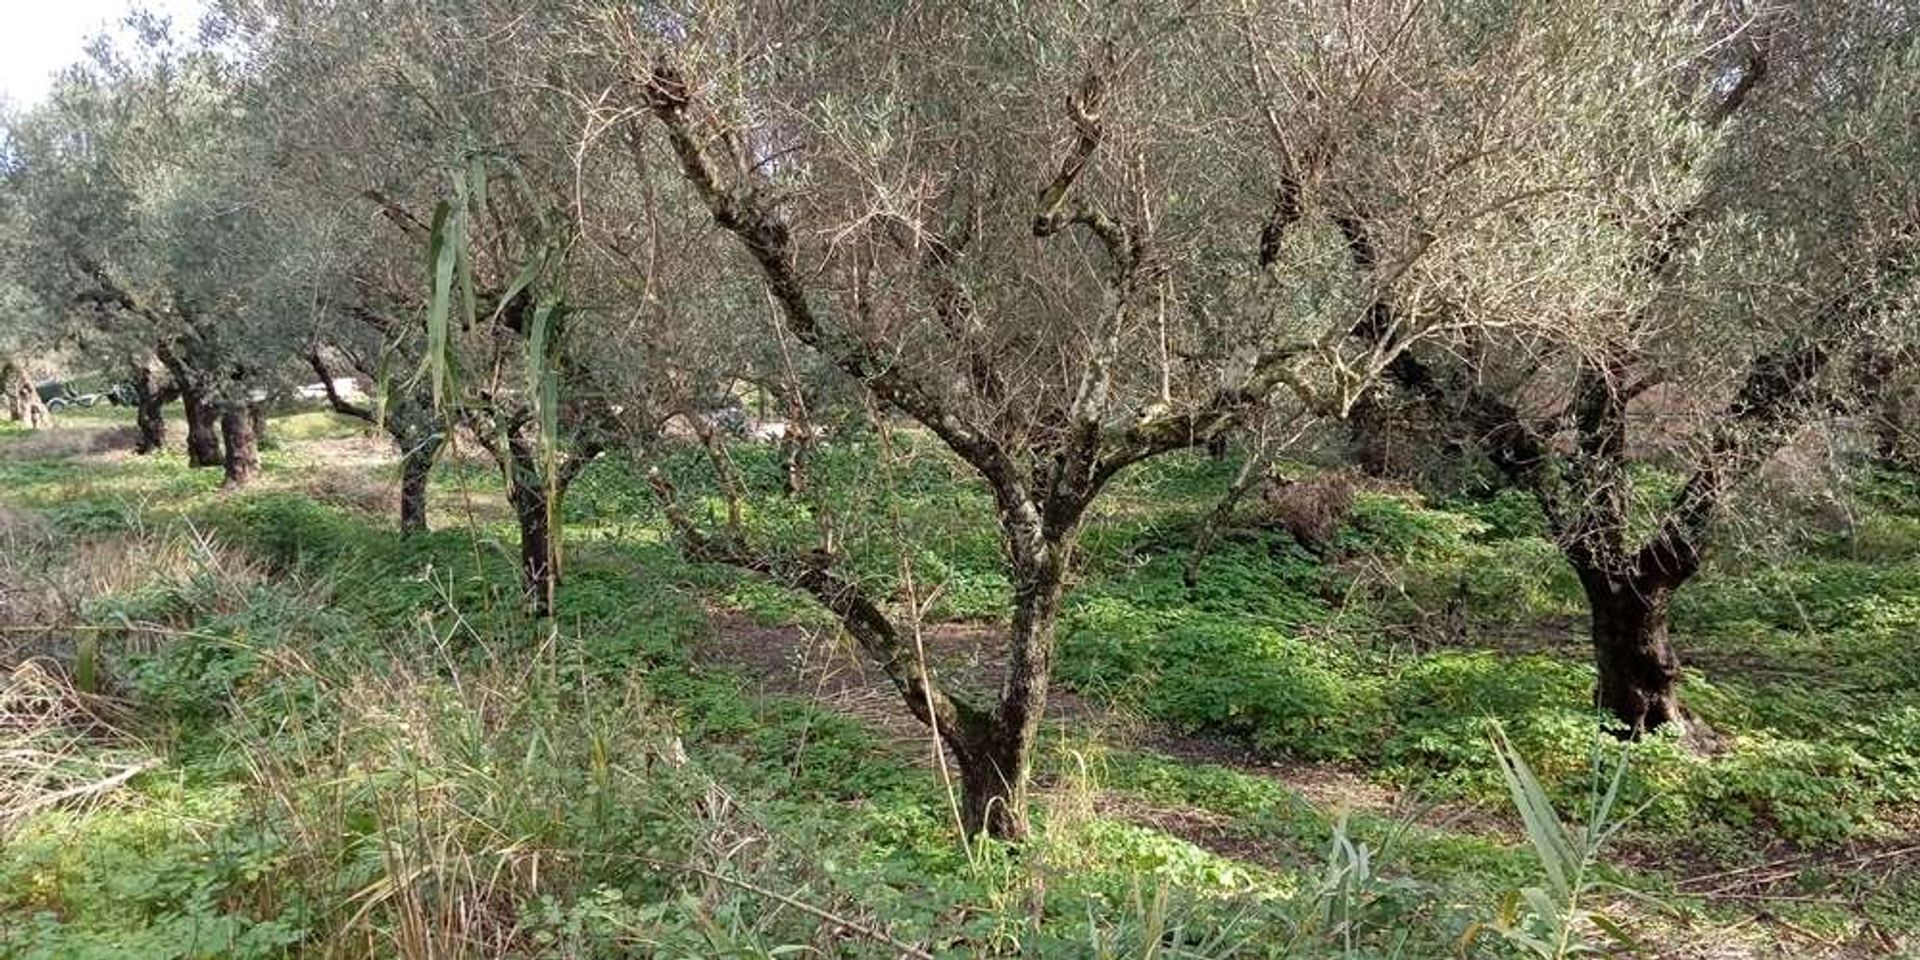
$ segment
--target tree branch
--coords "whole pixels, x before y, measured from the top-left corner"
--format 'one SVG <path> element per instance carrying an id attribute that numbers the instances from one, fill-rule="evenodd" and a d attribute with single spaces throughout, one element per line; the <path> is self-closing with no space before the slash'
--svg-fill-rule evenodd
<path id="1" fill-rule="evenodd" d="M 310 347 L 307 356 L 307 361 L 319 378 L 330 406 L 334 412 L 370 423 L 375 422 L 375 415 L 371 408 L 346 401 L 337 391 L 332 375 L 321 355 L 320 349 L 317 344 Z"/>
<path id="2" fill-rule="evenodd" d="M 1039 190 L 1032 227 L 1033 235 L 1043 238 L 1052 236 L 1068 225 L 1080 225 L 1098 238 L 1105 246 L 1118 272 L 1123 272 L 1138 260 L 1137 231 L 1114 220 L 1096 207 L 1081 203 L 1068 204 L 1068 197 L 1102 143 L 1104 135 L 1100 112 L 1105 90 L 1105 80 L 1099 70 L 1090 70 L 1084 78 L 1079 90 L 1067 96 L 1066 107 L 1075 128 L 1074 142 L 1053 179 Z"/>
<path id="3" fill-rule="evenodd" d="M 852 581 L 833 571 L 831 556 L 818 552 L 802 555 L 770 555 L 750 551 L 734 538 L 716 539 L 708 537 L 688 518 L 678 503 L 676 489 L 658 468 L 648 470 L 648 479 L 670 525 L 690 557 L 705 562 L 719 563 L 754 572 L 778 583 L 807 593 L 835 614 L 865 652 L 882 669 L 918 720 L 947 734 L 963 738 L 971 736 L 990 720 L 987 713 L 947 694 L 916 647 L 904 641 L 888 615 Z"/>
<path id="4" fill-rule="evenodd" d="M 857 337 L 834 333 L 825 326 L 802 281 L 789 226 L 769 198 L 764 178 L 758 173 L 725 174 L 747 168 L 736 154 L 715 159 L 693 128 L 691 95 L 684 77 L 672 66 L 657 63 L 648 73 L 645 90 L 649 108 L 663 127 L 685 178 L 708 208 L 718 226 L 735 236 L 759 266 L 789 330 L 800 340 L 873 392 L 879 399 L 919 421 L 987 478 L 1004 503 L 1021 489 L 1011 461 L 1000 445 L 975 425 L 965 420 L 929 386 L 917 381 L 874 346 Z"/>
<path id="5" fill-rule="evenodd" d="M 423 240 L 432 232 L 428 225 L 383 192 L 376 189 L 367 189 L 361 196 L 374 203 L 385 218 L 411 237 Z"/>

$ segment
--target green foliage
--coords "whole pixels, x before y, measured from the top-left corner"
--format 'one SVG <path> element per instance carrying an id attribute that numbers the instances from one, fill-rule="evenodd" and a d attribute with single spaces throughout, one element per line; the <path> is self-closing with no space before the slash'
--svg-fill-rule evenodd
<path id="1" fill-rule="evenodd" d="M 1081 690 L 1110 692 L 1148 715 L 1191 730 L 1248 737 L 1257 744 L 1310 756 L 1352 758 L 1360 745 L 1360 727 L 1351 717 L 1378 714 L 1377 688 L 1361 679 L 1353 664 L 1322 646 L 1301 640 L 1276 627 L 1260 626 L 1205 613 L 1158 613 L 1112 598 L 1091 598 L 1076 611 L 1061 641 L 1061 679 Z"/>
<path id="2" fill-rule="evenodd" d="M 155 789 L 140 809 L 124 814 L 42 818 L 0 850 L 0 908 L 13 920 L 0 926 L 0 953 L 18 957 L 107 958 L 279 958 L 307 938 L 310 906 L 297 897 L 292 902 L 247 898 L 245 892 L 270 881 L 283 851 L 278 841 L 258 825 L 234 821 L 237 799 L 233 792 Z M 197 826 L 209 823 L 223 824 L 207 837 Z"/>
<path id="3" fill-rule="evenodd" d="M 1688 790 L 1701 807 L 1740 827 L 1758 827 L 1796 842 L 1817 844 L 1847 839 L 1867 832 L 1874 820 L 1875 800 L 1894 799 L 1877 795 L 1875 764 L 1844 743 L 1823 743 L 1749 735 L 1727 756 L 1694 774 Z M 1896 763 L 1912 764 L 1911 740 L 1894 755 Z"/>
<path id="4" fill-rule="evenodd" d="M 1430 784 L 1447 792 L 1486 796 L 1496 787 L 1494 754 L 1482 733 L 1488 716 L 1498 719 L 1522 748 L 1534 753 L 1549 745 L 1589 742 L 1597 717 L 1585 704 L 1592 686 L 1591 671 L 1547 657 L 1503 657 L 1483 652 L 1442 651 L 1417 659 L 1395 674 L 1382 695 L 1393 711 L 1392 733 L 1381 746 L 1382 755 L 1402 777 L 1413 779 L 1432 777 Z M 1554 775 L 1572 772 L 1577 768 L 1571 764 L 1549 768 Z"/>
<path id="5" fill-rule="evenodd" d="M 1480 526 L 1477 539 L 1484 540 L 1544 539 L 1547 535 L 1546 522 L 1538 503 L 1531 495 L 1517 489 L 1501 488 L 1484 499 L 1455 501 L 1442 505 L 1447 509 L 1477 521 Z"/>
<path id="6" fill-rule="evenodd" d="M 1487 717 L 1498 718 L 1517 747 L 1535 758 L 1546 791 L 1563 804 L 1583 791 L 1596 715 L 1587 706 L 1594 678 L 1577 631 L 1584 602 L 1556 548 L 1539 536 L 1539 512 L 1528 498 L 1505 494 L 1445 511 L 1402 498 L 1365 496 L 1340 538 L 1345 561 L 1325 567 L 1281 539 L 1238 538 L 1222 543 L 1191 590 L 1180 582 L 1179 530 L 1135 522 L 1128 563 L 1090 560 L 1099 577 L 1081 589 L 1063 624 L 1058 669 L 1061 682 L 1181 729 L 1234 736 L 1272 752 L 1315 758 L 1369 758 L 1388 779 L 1439 797 L 1490 800 L 1505 793 L 1492 750 L 1479 732 Z M 1685 658 L 1710 666 L 1686 687 L 1692 705 L 1716 731 L 1751 731 L 1718 757 L 1697 757 L 1663 736 L 1641 744 L 1620 789 L 1647 829 L 1687 828 L 1703 844 L 1724 850 L 1728 836 L 1763 833 L 1822 843 L 1874 832 L 1880 813 L 1913 801 L 1915 739 L 1909 728 L 1916 677 L 1906 638 L 1919 628 L 1920 588 L 1907 565 L 1809 557 L 1796 564 L 1738 573 L 1714 569 L 1679 594 L 1674 627 Z M 1463 603 L 1469 641 L 1485 626 L 1539 631 L 1538 652 L 1438 648 L 1407 656 L 1364 638 L 1397 622 L 1427 632 L 1436 610 Z M 1798 669 L 1747 670 L 1763 656 Z M 1715 669 L 1722 648 L 1734 651 L 1736 671 Z"/>
<path id="7" fill-rule="evenodd" d="M 744 683 L 691 657 L 713 602 L 773 624 L 832 625 L 811 600 L 730 571 L 689 566 L 669 547 L 638 477 L 617 463 L 585 475 L 568 506 L 573 545 L 555 623 L 522 616 L 510 530 L 504 524 L 401 538 L 376 521 L 284 491 L 225 496 L 165 457 L 90 475 L 51 461 L 0 464 L 56 525 L 104 542 L 181 535 L 191 548 L 145 582 L 86 602 L 80 612 L 101 634 L 103 683 L 138 705 L 138 728 L 164 746 L 169 766 L 134 779 L 130 801 L 80 815 L 46 812 L 0 858 L 0 908 L 30 919 L 1 933 L 0 953 L 111 956 L 118 943 L 159 956 L 280 955 L 348 934 L 404 952 L 408 911 L 478 902 L 469 877 L 499 877 L 488 908 L 522 957 L 659 952 L 751 956 L 819 950 L 891 956 L 877 940 L 824 944 L 815 918 L 776 906 L 768 891 L 863 921 L 941 955 L 1443 956 L 1478 918 L 1551 947 L 1563 906 L 1537 857 L 1496 837 L 1411 823 L 1417 813 L 1331 807 L 1289 789 L 1289 774 L 1100 748 L 1049 733 L 1037 837 L 1030 852 L 956 847 L 941 781 L 915 762 L 924 750 L 806 701 L 747 696 Z M 1088 540 L 1056 652 L 1060 682 L 1156 724 L 1248 744 L 1254 756 L 1353 761 L 1346 775 L 1452 804 L 1514 803 L 1513 768 L 1481 733 L 1492 716 L 1527 761 L 1528 803 L 1593 810 L 1595 715 L 1585 706 L 1592 681 L 1558 559 L 1522 499 L 1433 507 L 1402 497 L 1366 497 L 1330 561 L 1309 556 L 1283 534 L 1233 531 L 1187 587 L 1181 579 L 1195 518 L 1232 471 L 1198 458 L 1134 472 Z M 1920 799 L 1920 706 L 1912 698 L 1913 570 L 1826 547 L 1763 570 L 1713 569 L 1680 596 L 1675 635 L 1692 670 L 1685 696 L 1727 746 L 1703 757 L 1662 736 L 1634 745 L 1625 771 L 1600 783 L 1614 810 L 1644 807 L 1625 836 L 1737 862 L 1772 837 L 1825 846 L 1884 831 L 1889 814 Z M 831 484 L 814 501 L 755 500 L 756 535 L 804 546 L 817 508 L 888 520 L 848 528 L 865 582 L 895 593 L 904 560 L 943 616 L 1004 616 L 1004 578 L 980 497 L 939 459 L 914 458 L 893 490 L 845 447 L 820 458 Z M 1399 638 L 1455 597 L 1470 621 L 1463 646 L 1409 646 Z M 1140 803 L 1216 825 L 1186 838 L 1114 812 Z M 736 451 L 748 482 L 773 487 L 778 467 L 763 448 Z M 1871 893 L 1882 917 L 1919 916 L 1895 882 Z M 1487 624 L 1535 632 L 1519 650 L 1473 642 Z M 911 550 L 898 546 L 897 523 L 932 535 Z M 436 479 L 446 493 L 468 479 L 454 463 Z"/>
<path id="8" fill-rule="evenodd" d="M 1426 508 L 1417 498 L 1362 493 L 1356 496 L 1344 527 L 1335 544 L 1341 552 L 1375 556 L 1406 562 L 1427 560 L 1457 555 L 1470 539 L 1487 531 L 1487 525 L 1471 517 Z"/>
<path id="9" fill-rule="evenodd" d="M 89 499 L 76 501 L 50 510 L 46 515 L 49 521 L 64 535 L 75 540 L 91 539 L 127 532 L 138 524 L 138 510 L 128 503 Z"/>
<path id="10" fill-rule="evenodd" d="M 289 414 L 274 418 L 267 435 L 282 446 L 318 439 L 341 439 L 364 435 L 368 429 L 364 422 L 327 410 L 316 410 Z"/>

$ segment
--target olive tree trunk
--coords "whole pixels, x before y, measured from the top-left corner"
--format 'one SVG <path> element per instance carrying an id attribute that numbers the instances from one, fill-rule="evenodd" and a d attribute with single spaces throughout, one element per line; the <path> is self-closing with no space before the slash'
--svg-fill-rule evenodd
<path id="1" fill-rule="evenodd" d="M 251 483 L 259 472 L 260 466 L 254 404 L 232 404 L 222 409 L 219 419 L 221 433 L 224 444 L 224 457 L 222 462 L 224 474 L 222 489 L 238 489 Z"/>
<path id="2" fill-rule="evenodd" d="M 971 729 L 963 729 L 960 741 L 950 740 L 960 774 L 962 827 L 969 836 L 983 832 L 998 839 L 1021 840 L 1027 836 L 1033 749 L 1045 711 L 1065 567 L 1059 559 L 1071 550 L 1071 536 L 1066 543 L 1049 543 L 1043 557 L 1026 573 L 1016 592 L 1014 614 L 1007 645 L 1008 662 L 997 707 Z"/>
<path id="3" fill-rule="evenodd" d="M 264 404 L 251 403 L 246 407 L 256 445 L 268 442 L 268 422 Z"/>
<path id="4" fill-rule="evenodd" d="M 532 615 L 543 618 L 551 615 L 562 572 L 557 523 L 560 510 L 572 481 L 599 455 L 600 446 L 585 442 L 569 453 L 545 460 L 534 438 L 516 434 L 509 437 L 504 452 L 503 467 L 507 473 L 509 502 L 513 508 L 521 539 L 520 562 L 523 593 Z"/>
<path id="5" fill-rule="evenodd" d="M 0 389 L 5 391 L 11 420 L 25 424 L 29 430 L 37 430 L 49 427 L 52 422 L 51 413 L 42 400 L 23 367 L 10 361 L 0 364 Z"/>
<path id="6" fill-rule="evenodd" d="M 429 529 L 428 514 L 428 486 L 432 468 L 443 440 L 435 434 L 403 448 L 402 455 L 399 527 L 403 535 L 425 532 Z"/>
<path id="7" fill-rule="evenodd" d="M 189 365 L 183 352 L 163 341 L 155 346 L 157 357 L 168 372 L 179 394 L 187 427 L 187 453 L 189 465 L 198 468 L 222 466 L 224 461 L 220 431 L 221 412 L 215 398 L 207 388 L 205 376 Z"/>
<path id="8" fill-rule="evenodd" d="M 530 477 L 517 469 L 509 485 L 509 494 L 520 536 L 520 565 L 523 595 L 535 617 L 545 617 L 551 614 L 559 574 L 556 544 L 553 539 L 548 489 L 537 480 L 537 474 Z"/>
<path id="9" fill-rule="evenodd" d="M 187 381 L 181 381 L 180 391 L 184 417 L 187 427 L 187 452 L 189 465 L 193 467 L 209 467 L 222 466 L 224 462 L 221 434 L 221 412 L 214 402 L 199 386 Z"/>
<path id="10" fill-rule="evenodd" d="M 1598 677 L 1594 695 L 1596 706 L 1614 716 L 1631 736 L 1683 721 L 1677 690 L 1681 666 L 1669 640 L 1669 609 L 1674 586 L 1606 575 L 1597 571 L 1579 571 L 1591 614 L 1591 637 Z"/>
<path id="11" fill-rule="evenodd" d="M 166 426 L 164 418 L 164 406 L 176 391 L 156 385 L 152 374 L 143 363 L 132 367 L 129 385 L 133 395 L 138 433 L 135 446 L 135 454 L 149 454 L 163 449 L 166 441 Z"/>
<path id="12" fill-rule="evenodd" d="M 1018 841 L 1028 836 L 1028 786 L 1031 777 L 1030 764 L 1031 740 L 1016 730 L 1008 730 L 989 724 L 970 738 L 948 738 L 960 776 L 960 824 L 968 836 L 987 835 L 998 839 Z"/>

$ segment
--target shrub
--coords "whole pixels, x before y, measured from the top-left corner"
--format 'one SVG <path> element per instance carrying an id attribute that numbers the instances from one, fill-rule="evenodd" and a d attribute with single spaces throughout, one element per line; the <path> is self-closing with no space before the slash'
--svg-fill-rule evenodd
<path id="1" fill-rule="evenodd" d="M 1328 472 L 1297 480 L 1276 480 L 1267 484 L 1262 491 L 1265 514 L 1285 529 L 1303 546 L 1318 553 L 1330 545 L 1354 504 L 1355 485 L 1352 478 L 1344 473 Z"/>

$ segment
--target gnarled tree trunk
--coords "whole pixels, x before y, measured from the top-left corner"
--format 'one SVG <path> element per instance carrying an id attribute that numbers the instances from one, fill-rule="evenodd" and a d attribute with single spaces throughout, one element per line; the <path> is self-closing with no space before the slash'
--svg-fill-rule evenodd
<path id="1" fill-rule="evenodd" d="M 553 539 L 548 491 L 537 479 L 538 473 L 524 474 L 517 469 L 510 483 L 509 496 L 519 530 L 522 589 L 531 611 L 537 617 L 550 616 L 559 573 L 556 545 Z"/>
<path id="2" fill-rule="evenodd" d="M 560 510 L 572 481 L 603 451 L 600 444 L 590 441 L 579 441 L 572 450 L 547 456 L 536 438 L 526 433 L 524 424 L 511 429 L 504 444 L 486 439 L 485 433 L 475 432 L 505 473 L 508 496 L 520 534 L 520 569 L 523 595 L 533 616 L 543 618 L 551 615 L 562 572 L 559 534 Z"/>
<path id="3" fill-rule="evenodd" d="M 134 400 L 138 433 L 135 446 L 135 454 L 149 454 L 165 448 L 166 428 L 163 410 L 172 393 L 178 392 L 157 385 L 152 374 L 143 363 L 132 366 L 129 383 Z"/>
<path id="4" fill-rule="evenodd" d="M 1028 835 L 1028 786 L 1031 776 L 1030 765 L 1031 739 L 1023 736 L 1019 730 L 1003 728 L 989 717 L 974 731 L 963 731 L 960 736 L 944 738 L 954 753 L 954 763 L 960 775 L 960 808 L 961 826 L 968 837 L 984 833 L 997 839 L 1019 841 Z"/>
<path id="5" fill-rule="evenodd" d="M 1669 608 L 1674 587 L 1645 577 L 1622 577 L 1591 570 L 1580 570 L 1580 577 L 1591 611 L 1591 636 L 1598 676 L 1594 697 L 1596 706 L 1617 718 L 1629 737 L 1683 721 L 1677 690 L 1681 667 L 1668 638 Z"/>
<path id="6" fill-rule="evenodd" d="M 237 489 L 251 483 L 259 471 L 260 463 L 253 405 L 236 403 L 225 407 L 220 414 L 220 426 L 225 448 L 223 463 L 224 476 L 223 489 Z"/>
<path id="7" fill-rule="evenodd" d="M 189 465 L 198 468 L 222 466 L 224 461 L 219 429 L 220 411 L 204 380 L 184 359 L 181 352 L 163 340 L 155 348 L 157 357 L 166 368 L 179 394 L 187 427 L 187 452 Z"/>
<path id="8" fill-rule="evenodd" d="M 948 742 L 954 747 L 961 780 L 961 821 L 968 836 L 983 832 L 997 839 L 1017 841 L 1027 837 L 1033 749 L 1045 711 L 1059 607 L 1064 585 L 1064 556 L 1071 551 L 1071 533 L 1065 543 L 1049 542 L 1041 553 L 1017 565 L 1027 567 L 1016 590 L 1014 615 L 1008 638 L 1008 661 L 998 704 L 992 712 Z"/>
<path id="9" fill-rule="evenodd" d="M 404 447 L 402 453 L 399 528 L 403 535 L 427 531 L 429 527 L 428 518 L 428 485 L 432 468 L 442 441 L 436 433 Z"/>
<path id="10" fill-rule="evenodd" d="M 256 445 L 268 442 L 268 421 L 264 405 L 256 403 L 248 403 L 247 411 Z"/>
<path id="11" fill-rule="evenodd" d="M 31 430 L 44 429 L 52 424 L 51 413 L 39 395 L 23 367 L 13 362 L 0 363 L 0 389 L 6 392 L 10 420 L 23 423 Z"/>
<path id="12" fill-rule="evenodd" d="M 209 467 L 222 466 L 224 461 L 220 431 L 221 414 L 214 402 L 201 388 L 188 380 L 180 381 L 180 391 L 187 428 L 187 451 L 189 465 L 193 467 Z"/>
<path id="13" fill-rule="evenodd" d="M 550 617 L 561 575 L 561 557 L 556 525 L 560 508 L 570 483 L 598 453 L 598 448 L 588 445 L 570 455 L 545 464 L 534 439 L 516 433 L 508 438 L 505 450 L 509 500 L 514 511 L 521 541 L 521 574 L 523 594 L 534 617 Z M 555 472 L 550 483 L 545 466 Z"/>

